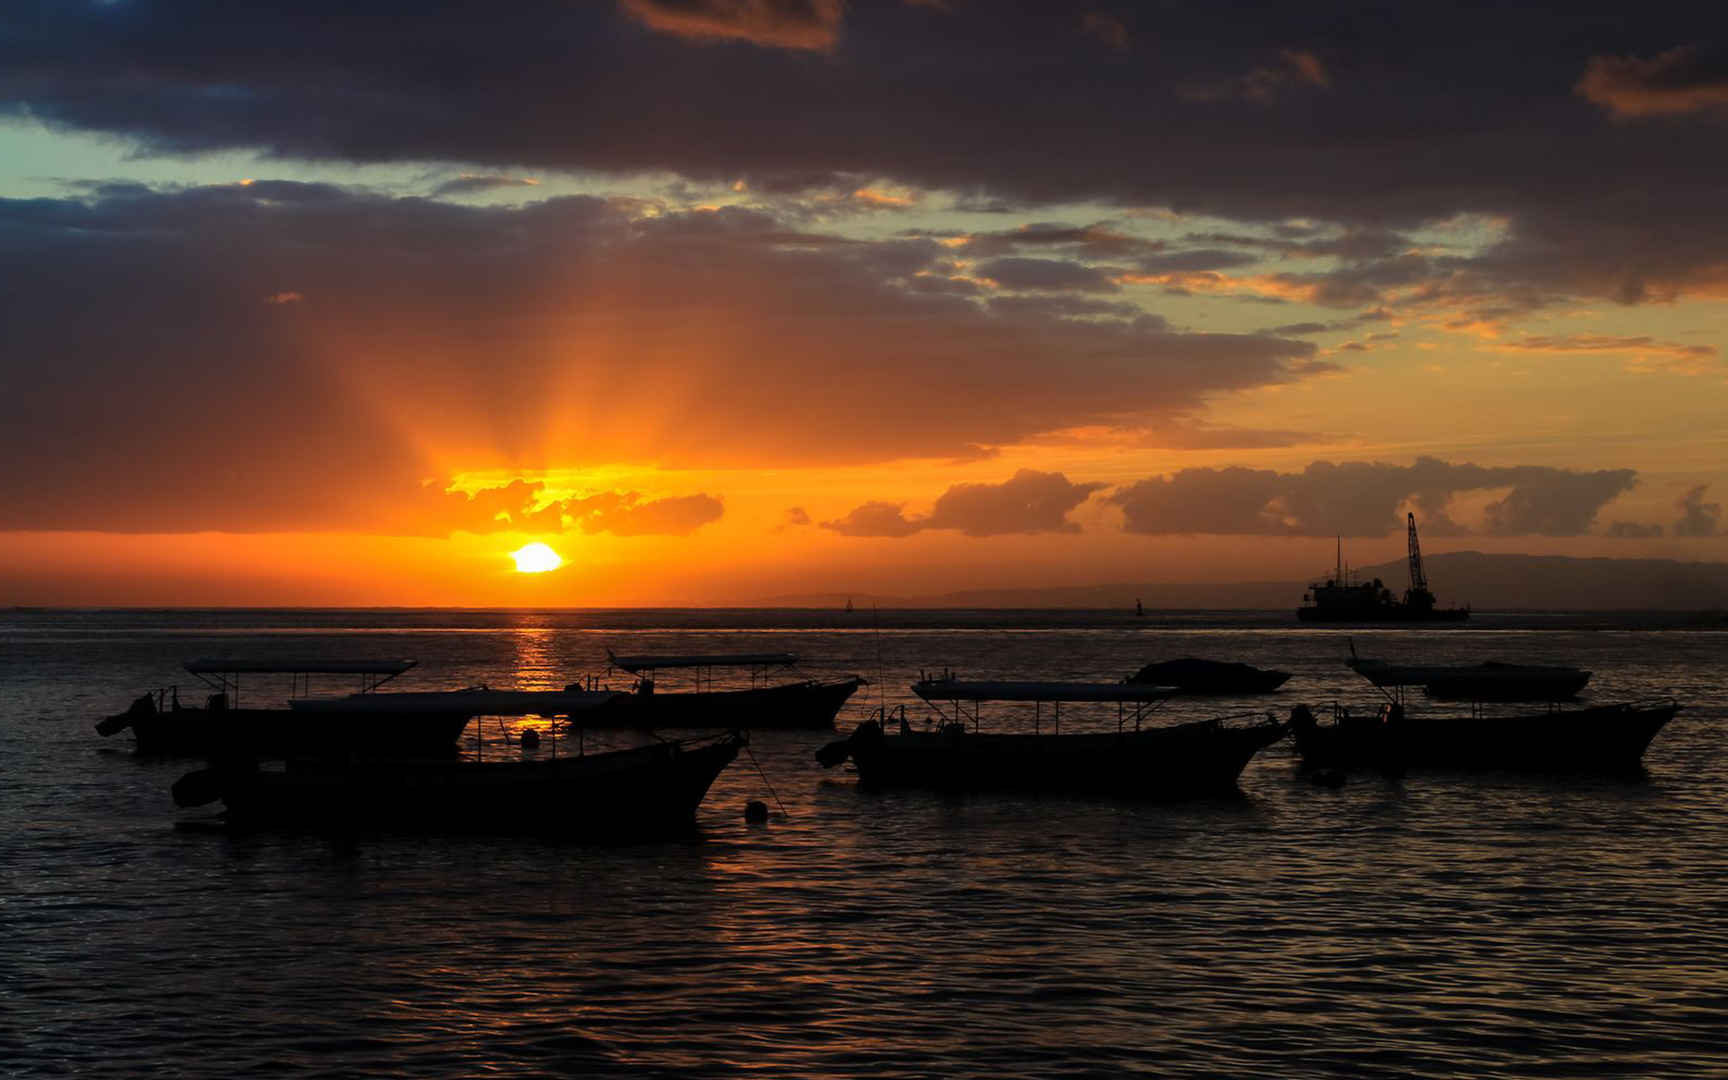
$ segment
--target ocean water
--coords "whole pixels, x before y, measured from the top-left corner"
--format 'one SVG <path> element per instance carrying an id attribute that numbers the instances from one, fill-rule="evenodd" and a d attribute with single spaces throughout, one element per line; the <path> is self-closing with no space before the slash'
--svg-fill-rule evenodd
<path id="1" fill-rule="evenodd" d="M 1346 631 L 1298 627 L 1288 615 L 975 612 L 0 612 L 0 1076 L 49 1076 L 1201 1077 L 1728 1076 L 1728 669 L 1721 621 L 1611 616 L 1481 616 L 1465 629 Z M 1298 775 L 1287 744 L 1263 752 L 1242 775 L 1240 797 L 1168 806 L 1050 797 L 859 792 L 852 773 L 821 771 L 811 756 L 830 734 L 762 732 L 713 788 L 690 841 L 613 848 L 509 837 L 234 835 L 180 828 L 167 786 L 195 763 L 141 760 L 91 727 L 147 688 L 194 682 L 177 665 L 194 656 L 418 658 L 400 688 L 553 687 L 604 669 L 604 651 L 793 650 L 811 675 L 858 673 L 873 681 L 841 715 L 847 728 L 880 702 L 928 715 L 905 689 L 921 670 L 951 669 L 967 677 L 1117 680 L 1149 661 L 1195 654 L 1281 668 L 1296 676 L 1273 698 L 1172 703 L 1159 721 L 1340 701 L 1371 708 L 1375 692 L 1341 666 L 1348 640 L 1365 656 L 1431 662 L 1503 659 L 1591 668 L 1590 701 L 1675 696 L 1687 707 L 1655 741 L 1641 778 L 1421 775 L 1320 789 Z M 1114 716 L 1064 709 L 1064 730 L 1116 723 Z M 984 722 L 1007 731 L 1029 718 L 1003 705 Z M 742 820 L 750 798 L 775 807 L 765 826 Z M 246 686 L 248 704 L 286 695 L 266 682 Z M 483 753 L 512 753 L 489 731 Z"/>

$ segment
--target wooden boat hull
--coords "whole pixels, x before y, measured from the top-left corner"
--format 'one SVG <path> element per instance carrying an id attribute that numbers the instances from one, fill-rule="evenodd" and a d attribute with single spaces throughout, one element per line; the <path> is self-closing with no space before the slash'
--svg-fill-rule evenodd
<path id="1" fill-rule="evenodd" d="M 707 739 L 665 742 L 624 750 L 535 761 L 470 762 L 356 759 L 291 761 L 285 771 L 222 767 L 189 776 L 176 785 L 176 801 L 196 806 L 218 796 L 225 805 L 228 824 L 245 828 L 378 829 L 423 832 L 474 831 L 536 833 L 624 839 L 675 835 L 692 827 L 694 814 L 713 782 L 745 744 L 742 736 L 732 733 Z"/>
<path id="2" fill-rule="evenodd" d="M 912 787 L 963 791 L 1000 789 L 1102 794 L 1141 799 L 1178 799 L 1234 792 L 1238 776 L 1255 753 L 1283 736 L 1287 726 L 1276 721 L 1231 729 L 1213 721 L 1123 733 L 1051 735 L 985 734 L 965 732 L 955 725 L 936 733 L 904 732 L 888 737 L 874 721 L 861 725 L 848 742 L 861 784 L 867 787 Z"/>
<path id="3" fill-rule="evenodd" d="M 302 712 L 285 709 L 222 709 L 184 708 L 132 713 L 127 725 L 133 730 L 137 752 L 150 755 L 291 757 L 337 753 L 360 753 L 417 756 L 453 753 L 470 716 L 465 713 L 435 712 Z"/>
<path id="4" fill-rule="evenodd" d="M 1397 772 L 1413 769 L 1509 770 L 1518 771 L 1636 771 L 1649 744 L 1682 707 L 1675 702 L 1642 705 L 1620 704 L 1573 710 L 1555 710 L 1521 716 L 1404 717 L 1389 719 L 1362 717 L 1321 726 L 1311 719 L 1291 725 L 1305 767 L 1321 769 L 1377 768 Z"/>
<path id="5" fill-rule="evenodd" d="M 788 729 L 833 730 L 837 713 L 864 682 L 856 677 L 832 683 L 809 682 L 751 689 L 677 693 L 659 692 L 624 695 L 571 721 L 577 726 L 591 727 Z"/>

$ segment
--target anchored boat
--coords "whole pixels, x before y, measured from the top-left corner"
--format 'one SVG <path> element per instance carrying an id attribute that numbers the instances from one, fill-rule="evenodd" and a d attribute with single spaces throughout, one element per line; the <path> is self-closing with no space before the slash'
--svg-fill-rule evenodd
<path id="1" fill-rule="evenodd" d="M 1683 706 L 1669 698 L 1575 709 L 1550 708 L 1523 714 L 1503 714 L 1474 705 L 1468 715 L 1437 716 L 1407 712 L 1404 691 L 1411 685 L 1427 685 L 1435 669 L 1386 665 L 1367 667 L 1367 661 L 1351 665 L 1383 691 L 1389 700 L 1375 714 L 1357 714 L 1336 707 L 1329 723 L 1321 723 L 1303 706 L 1292 714 L 1291 728 L 1305 767 L 1321 769 L 1372 767 L 1395 773 L 1414 768 L 1497 769 L 1532 771 L 1629 771 L 1638 769 L 1648 745 Z"/>
<path id="2" fill-rule="evenodd" d="M 913 731 L 901 716 L 898 734 L 887 734 L 878 718 L 862 724 L 848 737 L 818 751 L 818 761 L 830 768 L 849 758 L 855 762 L 861 785 L 873 787 L 920 787 L 951 790 L 1019 789 L 1102 794 L 1143 799 L 1174 799 L 1233 792 L 1240 773 L 1255 753 L 1284 735 L 1285 724 L 1257 715 L 1247 724 L 1231 723 L 1242 718 L 1222 718 L 1155 728 L 1142 727 L 1149 708 L 1173 695 L 1166 687 L 1054 682 L 969 682 L 947 678 L 922 680 L 910 688 L 925 701 L 952 707 L 952 715 L 933 731 Z M 979 709 L 985 701 L 1033 703 L 1034 734 L 980 733 Z M 1117 705 L 1117 731 L 1061 734 L 1061 705 L 1081 702 Z M 1043 707 L 1050 706 L 1052 733 L 1042 733 Z"/>
<path id="3" fill-rule="evenodd" d="M 608 723 L 649 728 L 730 727 L 753 729 L 833 729 L 837 713 L 866 680 L 856 675 L 829 683 L 808 679 L 772 684 L 774 670 L 794 668 L 800 657 L 790 653 L 659 654 L 619 656 L 607 651 L 611 666 L 636 678 L 633 690 L 592 715 L 590 722 L 597 727 Z M 670 669 L 692 672 L 692 690 L 667 692 L 660 688 L 657 675 Z M 747 688 L 715 687 L 715 669 L 747 670 L 749 683 Z"/>
<path id="4" fill-rule="evenodd" d="M 343 831 L 382 829 L 423 832 L 470 831 L 545 833 L 607 839 L 643 839 L 677 835 L 692 827 L 694 814 L 715 779 L 746 743 L 741 733 L 731 732 L 697 738 L 659 741 L 641 747 L 536 760 L 471 761 L 345 758 L 291 759 L 281 768 L 262 768 L 253 763 L 229 763 L 188 774 L 173 786 L 177 805 L 200 806 L 222 800 L 227 824 L 238 828 L 285 827 Z"/>
<path id="5" fill-rule="evenodd" d="M 421 695 L 400 695 L 421 700 L 408 707 L 386 707 L 385 700 L 399 696 L 375 693 L 379 687 L 416 666 L 413 660 L 355 661 L 317 658 L 281 661 L 262 661 L 206 658 L 187 661 L 183 667 L 210 691 L 202 707 L 181 704 L 177 687 L 142 694 L 126 712 L 104 718 L 95 727 L 104 738 L 131 729 L 139 753 L 194 755 L 232 754 L 277 757 L 343 751 L 413 755 L 450 753 L 474 712 L 467 703 Z M 358 676 L 362 691 L 344 698 L 329 699 L 331 706 L 309 713 L 297 707 L 244 707 L 241 701 L 242 675 L 287 676 L 292 687 L 308 685 L 312 676 Z"/>

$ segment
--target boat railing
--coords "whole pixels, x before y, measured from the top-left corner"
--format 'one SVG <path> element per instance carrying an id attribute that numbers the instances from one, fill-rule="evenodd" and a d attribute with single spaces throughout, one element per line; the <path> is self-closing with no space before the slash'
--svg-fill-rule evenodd
<path id="1" fill-rule="evenodd" d="M 685 669 L 693 673 L 696 694 L 715 692 L 715 669 L 741 669 L 748 672 L 748 689 L 765 689 L 774 685 L 775 672 L 783 671 L 801 675 L 797 668 L 801 656 L 790 653 L 739 653 L 620 656 L 607 649 L 607 672 L 620 671 L 631 677 L 640 692 L 653 692 L 661 670 Z M 806 683 L 815 682 L 807 676 L 800 680 Z"/>

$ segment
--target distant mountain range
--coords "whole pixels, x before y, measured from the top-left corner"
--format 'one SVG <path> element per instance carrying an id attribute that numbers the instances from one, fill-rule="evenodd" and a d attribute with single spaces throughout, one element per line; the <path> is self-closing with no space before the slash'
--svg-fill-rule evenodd
<path id="1" fill-rule="evenodd" d="M 1616 611 L 1695 611 L 1728 610 L 1728 563 L 1501 554 L 1468 551 L 1424 556 L 1430 583 L 1442 606 L 1467 605 L 1479 610 Z M 1068 587 L 976 589 L 926 596 L 852 596 L 860 609 L 874 603 L 884 607 L 1132 609 L 1137 599 L 1148 609 L 1231 609 L 1272 610 L 1298 607 L 1309 581 L 1209 584 L 1126 583 Z M 1408 577 L 1404 560 L 1353 569 L 1359 579 L 1381 578 L 1395 593 L 1403 593 Z M 772 598 L 768 603 L 787 606 L 841 606 L 848 597 L 844 593 Z"/>

